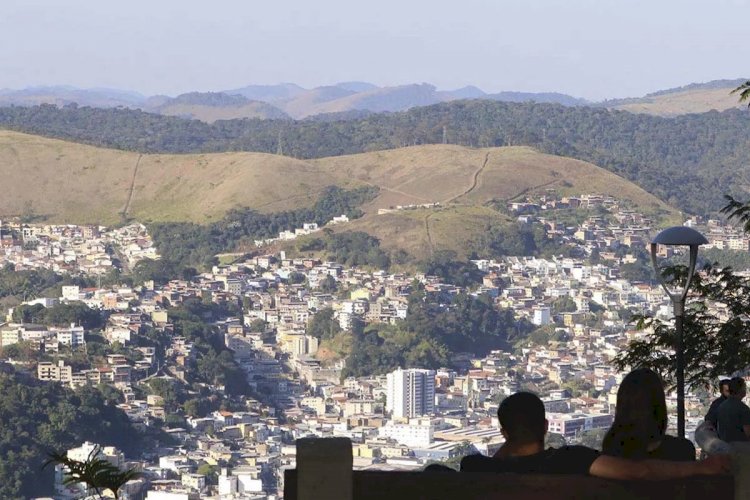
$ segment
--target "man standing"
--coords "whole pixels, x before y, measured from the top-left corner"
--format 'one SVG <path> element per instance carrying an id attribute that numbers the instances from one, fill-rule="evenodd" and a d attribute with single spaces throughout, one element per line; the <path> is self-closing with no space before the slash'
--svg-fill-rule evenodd
<path id="1" fill-rule="evenodd" d="M 653 459 L 635 460 L 602 455 L 595 450 L 582 446 L 572 446 L 544 449 L 544 438 L 548 426 L 543 403 L 536 395 L 526 392 L 519 392 L 505 399 L 498 408 L 498 417 L 506 442 L 494 456 L 472 455 L 463 458 L 460 471 L 467 472 L 527 473 L 552 474 L 580 474 L 620 480 L 659 480 L 680 478 L 695 475 L 706 475 L 727 473 L 731 464 L 727 455 L 713 455 L 704 461 L 684 462 L 673 462 Z"/>
<path id="2" fill-rule="evenodd" d="M 717 427 L 718 411 L 719 406 L 729 397 L 729 385 L 730 379 L 722 379 L 719 384 L 719 388 L 720 396 L 714 400 L 711 404 L 707 413 L 705 417 L 705 421 L 711 423 L 715 428 Z"/>
<path id="3" fill-rule="evenodd" d="M 719 438 L 726 442 L 745 441 L 750 441 L 750 408 L 741 401 L 745 396 L 747 391 L 744 379 L 739 377 L 733 377 L 729 383 L 729 398 L 719 406 L 717 422 L 718 422 L 718 434 Z"/>

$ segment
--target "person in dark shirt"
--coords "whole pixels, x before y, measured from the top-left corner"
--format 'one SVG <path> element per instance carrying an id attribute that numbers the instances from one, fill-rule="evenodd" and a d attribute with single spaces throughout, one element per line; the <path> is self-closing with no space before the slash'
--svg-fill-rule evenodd
<path id="1" fill-rule="evenodd" d="M 587 474 L 604 478 L 627 480 L 642 479 L 656 480 L 678 478 L 699 474 L 719 474 L 728 472 L 730 465 L 729 457 L 725 455 L 714 455 L 706 460 L 698 462 L 674 462 L 659 460 L 633 460 L 599 454 L 596 450 L 581 446 L 544 449 L 544 438 L 548 426 L 543 403 L 536 395 L 526 392 L 519 392 L 505 399 L 498 408 L 498 417 L 506 442 L 494 456 L 472 455 L 465 457 L 461 463 L 461 472 L 532 473 L 557 474 Z"/>
<path id="2" fill-rule="evenodd" d="M 729 398 L 719 406 L 717 419 L 718 427 L 717 429 L 719 438 L 726 442 L 745 441 L 750 441 L 750 408 L 741 401 L 746 396 L 746 385 L 744 379 L 738 377 L 730 379 L 729 386 Z"/>
<path id="3" fill-rule="evenodd" d="M 603 439 L 602 450 L 604 454 L 634 459 L 651 458 L 676 461 L 695 461 L 696 451 L 694 446 L 688 439 L 665 435 L 668 421 L 666 403 L 663 384 L 658 374 L 651 369 L 641 368 L 632 371 L 624 378 L 618 390 L 614 422 Z"/>
<path id="4" fill-rule="evenodd" d="M 719 388 L 720 396 L 714 400 L 711 404 L 707 413 L 705 417 L 705 421 L 710 422 L 715 428 L 717 427 L 718 411 L 719 406 L 725 401 L 726 401 L 729 395 L 729 379 L 722 379 L 719 384 Z"/>

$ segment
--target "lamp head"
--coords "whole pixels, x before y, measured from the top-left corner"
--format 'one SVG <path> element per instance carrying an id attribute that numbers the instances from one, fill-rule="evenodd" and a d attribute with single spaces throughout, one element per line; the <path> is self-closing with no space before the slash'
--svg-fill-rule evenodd
<path id="1" fill-rule="evenodd" d="M 684 226 L 675 226 L 665 229 L 657 234 L 652 241 L 652 244 L 675 246 L 697 246 L 709 243 L 703 234 L 692 228 Z"/>
<path id="2" fill-rule="evenodd" d="M 674 305 L 675 316 L 683 316 L 684 304 L 695 270 L 699 246 L 708 243 L 708 240 L 698 231 L 689 227 L 683 226 L 675 226 L 666 229 L 657 234 L 651 243 L 651 258 L 654 269 L 661 284 L 665 291 L 672 300 Z M 657 245 L 674 246 L 688 246 L 690 261 L 688 268 L 688 273 L 686 282 L 682 291 L 675 294 L 669 290 L 660 273 L 657 262 Z"/>

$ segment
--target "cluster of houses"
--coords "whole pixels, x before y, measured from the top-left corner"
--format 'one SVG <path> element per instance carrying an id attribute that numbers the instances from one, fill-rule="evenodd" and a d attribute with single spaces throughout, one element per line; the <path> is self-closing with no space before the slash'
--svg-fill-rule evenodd
<path id="1" fill-rule="evenodd" d="M 186 338 L 176 335 L 166 307 L 192 299 L 237 304 L 242 316 L 225 318 L 214 324 L 224 333 L 224 343 L 242 370 L 256 398 L 244 397 L 232 401 L 234 410 L 215 411 L 201 418 L 187 418 L 184 425 L 166 429 L 177 443 L 154 456 L 136 458 L 145 476 L 122 498 L 173 499 L 214 498 L 272 498 L 283 490 L 283 470 L 295 466 L 295 438 L 341 436 L 351 438 L 356 468 L 416 470 L 432 460 L 445 460 L 473 451 L 492 454 L 503 442 L 495 417 L 499 401 L 520 389 L 533 390 L 542 396 L 552 431 L 570 443 L 594 441 L 611 425 L 617 388 L 623 376 L 611 362 L 629 341 L 649 333 L 635 330 L 624 316 L 637 311 L 668 317 L 672 312 L 667 298 L 658 286 L 621 279 L 618 267 L 635 259 L 635 250 L 647 242 L 651 221 L 608 197 L 588 196 L 520 202 L 509 207 L 527 222 L 545 224 L 548 236 L 562 238 L 588 252 L 598 249 L 601 259 L 596 263 L 572 257 L 547 258 L 517 257 L 473 261 L 484 274 L 482 283 L 467 291 L 432 276 L 348 267 L 312 258 L 289 258 L 282 252 L 217 267 L 190 280 L 173 280 L 160 287 L 150 283 L 138 288 L 83 289 L 65 286 L 61 297 L 48 300 L 79 301 L 108 312 L 108 322 L 100 333 L 108 343 L 130 347 L 138 356 L 107 355 L 99 367 L 76 371 L 62 359 L 35 365 L 38 378 L 72 385 L 108 383 L 122 391 L 125 401 L 120 406 L 137 426 L 149 426 L 168 417 L 163 399 L 155 394 L 140 396 L 134 385 L 158 377 L 185 381 L 197 350 Z M 460 292 L 488 295 L 497 307 L 511 310 L 518 321 L 527 321 L 545 333 L 547 341 L 521 346 L 512 352 L 494 351 L 481 359 L 455 354 L 452 368 L 395 371 L 391 374 L 341 379 L 345 363 L 308 330 L 310 319 L 325 309 L 345 332 L 355 323 L 396 323 L 408 316 L 408 301 L 415 279 L 448 307 L 452 297 Z M 29 340 L 46 352 L 55 352 L 54 344 L 85 348 L 85 332 L 74 325 L 60 329 L 6 323 L 2 328 L 2 343 Z M 610 216 L 593 216 L 575 227 L 556 225 L 551 217 L 542 217 L 544 209 L 570 207 L 602 207 Z M 169 336 L 170 343 L 163 356 L 139 345 L 138 337 L 154 331 Z M 702 420 L 703 403 L 697 395 L 687 394 L 688 432 Z M 221 399 L 231 399 L 220 385 L 205 388 Z"/>
<path id="2" fill-rule="evenodd" d="M 308 223 L 304 223 L 302 227 L 291 230 L 280 231 L 278 237 L 256 240 L 254 242 L 256 247 L 263 247 L 281 241 L 288 241 L 320 231 L 321 229 L 317 223 L 312 222 Z M 331 226 L 349 222 L 349 217 L 343 213 L 342 215 L 334 217 L 324 225 Z"/>
<path id="3" fill-rule="evenodd" d="M 382 208 L 378 210 L 378 215 L 382 215 L 396 212 L 401 211 L 415 210 L 422 209 L 432 209 L 440 207 L 441 205 L 438 201 L 433 203 L 416 204 L 402 205 L 398 205 L 387 208 Z"/>
<path id="4" fill-rule="evenodd" d="M 118 258 L 131 267 L 141 260 L 159 258 L 155 247 L 145 227 L 141 224 L 135 224 L 112 230 L 100 226 L 90 225 L 40 225 L 0 220 L 0 264 L 13 264 L 16 270 L 47 269 L 60 273 L 99 275 L 105 274 L 114 268 L 114 259 Z"/>

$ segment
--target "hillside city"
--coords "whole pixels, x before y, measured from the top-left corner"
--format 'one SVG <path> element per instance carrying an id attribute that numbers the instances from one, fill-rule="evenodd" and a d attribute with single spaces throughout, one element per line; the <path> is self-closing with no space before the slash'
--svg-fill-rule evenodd
<path id="1" fill-rule="evenodd" d="M 257 252 L 240 254 L 193 276 L 173 276 L 162 285 L 151 280 L 129 285 L 117 281 L 137 269 L 140 261 L 160 259 L 145 225 L 114 227 L 39 224 L 12 220 L 0 221 L 0 267 L 15 271 L 48 270 L 64 276 L 86 278 L 87 282 L 62 282 L 59 295 L 32 297 L 8 308 L 7 318 L 0 319 L 1 362 L 46 383 L 69 387 L 108 386 L 136 429 L 160 429 L 162 438 L 153 448 L 129 455 L 104 443 L 84 442 L 66 453 L 83 461 L 94 452 L 119 466 L 134 467 L 144 475 L 125 484 L 120 499 L 271 498 L 283 496 L 285 469 L 295 468 L 296 438 L 344 436 L 352 440 L 355 469 L 419 470 L 431 462 L 448 463 L 472 451 L 493 454 L 504 441 L 495 415 L 501 399 L 521 389 L 532 390 L 542 396 L 555 442 L 594 444 L 612 423 L 617 388 L 624 375 L 611 362 L 629 341 L 649 335 L 629 321 L 635 313 L 668 319 L 673 312 L 667 295 L 642 272 L 655 220 L 611 196 L 592 194 L 564 197 L 551 191 L 509 203 L 505 208 L 520 224 L 544 228 L 545 237 L 570 250 L 566 255 L 472 260 L 482 282 L 462 287 L 423 273 L 348 266 L 313 256 L 289 256 L 283 248 L 266 254 L 266 246 L 319 232 L 317 223 L 283 231 L 278 238 L 256 241 Z M 516 324 L 528 326 L 529 337 L 508 349 L 494 350 L 482 357 L 452 352 L 451 367 L 404 366 L 358 378 L 348 374 L 346 358 L 336 351 L 335 337 L 319 330 L 348 333 L 374 325 L 397 325 L 408 319 L 415 295 L 448 309 L 459 294 L 483 299 L 495 308 L 511 311 Z M 197 341 L 183 317 L 173 315 L 176 307 L 191 311 L 206 328 L 220 333 L 220 340 L 247 389 L 235 392 L 232 378 L 215 377 L 212 382 L 196 382 L 196 372 L 208 370 L 199 362 Z M 693 217 L 683 222 L 704 232 L 713 248 L 750 252 L 750 241 L 744 233 L 719 221 Z M 82 304 L 104 322 L 58 324 L 36 321 L 46 311 Z M 702 420 L 711 394 L 693 391 L 686 396 L 688 436 Z M 82 484 L 63 484 L 63 470 L 57 466 L 55 498 L 83 498 L 87 492 Z M 384 211 L 440 209 L 433 206 L 400 206 Z M 662 247 L 660 257 L 673 257 L 671 248 Z M 580 215 L 560 221 L 559 211 Z M 717 305 L 713 311 L 720 319 L 728 314 Z M 349 218 L 341 215 L 334 223 L 345 227 Z M 673 394 L 667 397 L 670 408 L 676 404 Z"/>

